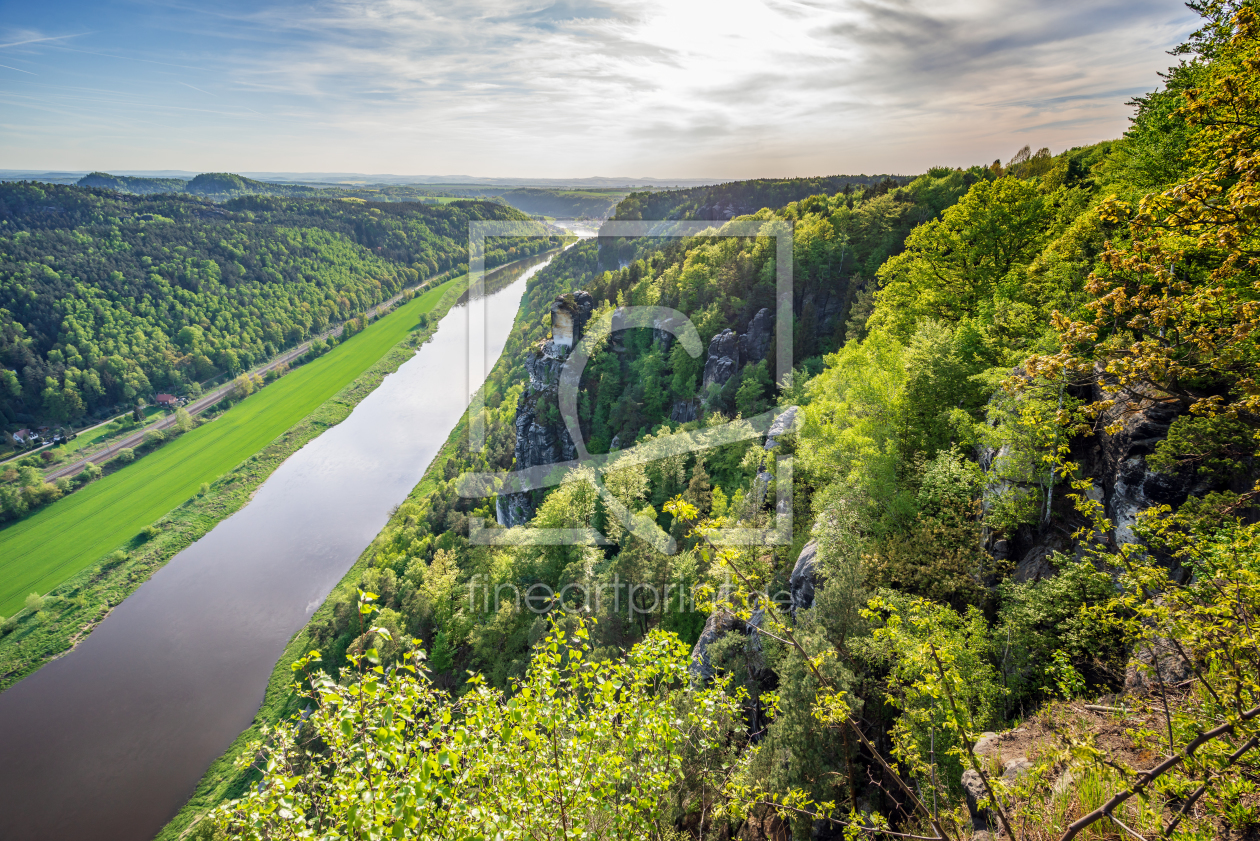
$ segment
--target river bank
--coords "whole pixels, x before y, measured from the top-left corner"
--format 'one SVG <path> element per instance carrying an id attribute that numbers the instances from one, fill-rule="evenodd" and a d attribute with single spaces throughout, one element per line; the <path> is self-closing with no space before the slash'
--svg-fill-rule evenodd
<path id="1" fill-rule="evenodd" d="M 288 433 L 289 446 L 259 454 L 241 467 L 233 488 L 236 510 L 160 569 L 117 608 L 76 649 L 0 694 L 0 738 L 9 760 L 0 770 L 0 834 L 17 839 L 50 837 L 128 841 L 151 837 L 181 809 L 209 767 L 253 721 L 276 663 L 291 641 L 422 474 L 467 406 L 467 381 L 450 375 L 462 369 L 467 350 L 467 316 L 444 319 L 417 355 L 406 344 L 326 408 L 343 417 L 361 394 L 362 402 L 337 426 L 327 416 Z M 497 357 L 524 289 L 524 280 L 491 306 Z M 282 453 L 300 445 L 300 439 L 314 439 L 286 461 Z M 442 309 L 459 295 L 449 294 Z"/>
<path id="2" fill-rule="evenodd" d="M 23 616 L 16 627 L 0 639 L 0 692 L 77 645 L 116 607 L 169 560 L 247 503 L 254 490 L 288 457 L 330 427 L 338 423 L 390 373 L 412 356 L 415 343 L 423 343 L 436 329 L 436 325 L 464 291 L 464 280 L 456 279 L 430 311 L 430 324 L 390 351 L 348 385 L 269 444 L 211 483 L 208 493 L 193 496 L 152 523 L 159 533 L 147 541 L 126 547 L 124 559 L 107 557 L 74 575 L 48 593 L 44 609 L 34 616 Z M 246 409 L 248 402 L 233 409 Z M 143 461 L 133 467 L 144 468 Z"/>
<path id="3" fill-rule="evenodd" d="M 352 595 L 362 575 L 374 556 L 378 535 L 359 555 L 307 622 L 289 641 L 271 673 L 263 701 L 251 724 L 213 764 L 200 781 L 191 798 L 157 837 L 157 841 L 175 841 L 186 836 L 199 818 L 219 803 L 241 796 L 259 777 L 258 772 L 248 766 L 238 767 L 250 744 L 263 738 L 265 729 L 288 717 L 299 713 L 298 699 L 293 690 L 292 664 L 309 651 L 318 647 L 310 635 L 310 627 L 328 620 L 334 605 Z M 467 431 L 468 415 L 463 411 L 421 477 L 408 492 L 407 499 L 426 493 L 432 481 L 441 478 L 447 458 L 455 454 Z M 497 286 L 488 276 L 486 290 L 489 295 Z"/>
<path id="4" fill-rule="evenodd" d="M 23 614 L 13 618 L 9 631 L 0 636 L 0 692 L 77 645 L 119 604 L 164 564 L 247 503 L 254 491 L 283 461 L 323 431 L 344 419 L 361 400 L 412 355 L 411 349 L 429 340 L 448 311 L 466 297 L 467 277 L 458 277 L 424 294 L 436 300 L 407 303 L 418 313 L 390 313 L 401 318 L 425 315 L 425 325 L 416 329 L 399 345 L 386 352 L 353 381 L 285 431 L 227 471 L 218 470 L 205 478 L 211 485 L 206 493 L 198 493 L 194 480 L 182 503 L 172 508 L 164 506 L 156 520 L 138 521 L 128 534 L 137 535 L 121 546 L 124 557 L 105 555 L 124 539 L 114 540 L 94 555 L 95 561 L 46 592 L 45 608 L 36 615 Z M 247 410 L 267 393 L 267 389 L 211 422 L 219 425 L 234 412 Z M 157 531 L 147 542 L 137 534 L 148 523 Z M 494 270 L 492 278 L 502 277 L 501 272 L 537 259 L 532 258 Z M 45 555 L 55 549 L 42 539 L 34 548 Z M 143 460 L 126 468 L 131 472 L 148 470 Z M 369 332 L 379 329 L 379 320 L 368 327 Z M 22 530 L 24 522 L 9 528 Z"/>

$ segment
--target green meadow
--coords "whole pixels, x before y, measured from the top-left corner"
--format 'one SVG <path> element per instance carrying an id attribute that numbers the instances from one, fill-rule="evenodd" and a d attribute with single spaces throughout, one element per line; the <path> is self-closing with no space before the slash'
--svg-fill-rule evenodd
<path id="1" fill-rule="evenodd" d="M 0 531 L 0 617 L 17 612 L 30 592 L 45 593 L 110 552 L 129 543 L 139 531 L 196 494 L 202 482 L 211 482 L 266 446 L 362 374 L 416 327 L 418 317 L 434 309 L 452 280 L 408 302 L 311 363 L 305 364 L 230 409 L 212 422 L 204 424 L 136 462 Z"/>

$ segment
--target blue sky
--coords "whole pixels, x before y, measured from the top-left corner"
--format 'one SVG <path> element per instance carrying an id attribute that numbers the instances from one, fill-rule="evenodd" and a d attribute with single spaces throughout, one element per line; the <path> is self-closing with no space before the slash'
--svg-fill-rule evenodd
<path id="1" fill-rule="evenodd" d="M 1126 125 L 1128 97 L 1155 87 L 1172 58 L 1165 54 L 1196 25 L 1180 0 L 837 0 L 703 0 L 488 2 L 484 0 L 315 0 L 307 3 L 0 0 L 0 169 L 55 169 L 330 172 L 539 177 L 628 176 L 735 178 L 866 172 L 908 172 L 1008 158 L 1025 143 L 1057 150 L 1120 135 Z"/>

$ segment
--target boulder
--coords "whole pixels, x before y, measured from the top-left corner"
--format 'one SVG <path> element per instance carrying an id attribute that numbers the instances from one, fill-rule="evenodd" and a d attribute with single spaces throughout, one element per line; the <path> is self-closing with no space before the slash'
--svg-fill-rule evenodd
<path id="1" fill-rule="evenodd" d="M 992 825 L 990 810 L 986 807 L 981 807 L 980 803 L 986 801 L 988 797 L 988 792 L 979 773 L 972 769 L 967 769 L 963 772 L 961 782 L 966 804 L 972 823 L 973 829 L 988 831 Z"/>
<path id="2" fill-rule="evenodd" d="M 1018 756 L 1004 761 L 1004 767 L 1002 777 L 1003 782 L 1010 784 L 1015 784 L 1021 778 L 1033 770 L 1034 764 L 1023 756 Z"/>
<path id="3" fill-rule="evenodd" d="M 977 757 L 985 757 L 997 749 L 1000 738 L 998 734 L 990 731 L 982 732 L 974 745 L 973 752 Z"/>
<path id="4" fill-rule="evenodd" d="M 761 638 L 759 631 L 764 618 L 764 611 L 760 609 L 754 610 L 747 622 L 735 616 L 726 608 L 719 608 L 709 616 L 702 632 L 693 649 L 689 668 L 693 681 L 698 684 L 709 684 L 715 678 L 716 672 L 709 658 L 709 647 L 730 631 L 744 634 L 747 639 L 745 646 L 749 680 L 762 680 L 770 676 L 765 665 Z"/>

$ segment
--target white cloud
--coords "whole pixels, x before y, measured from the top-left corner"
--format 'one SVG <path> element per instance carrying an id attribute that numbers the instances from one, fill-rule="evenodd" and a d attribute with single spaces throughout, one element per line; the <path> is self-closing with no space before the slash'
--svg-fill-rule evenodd
<path id="1" fill-rule="evenodd" d="M 223 168 L 559 176 L 626 175 L 746 177 L 867 171 L 913 172 L 937 163 L 966 164 L 1008 155 L 1026 142 L 1060 148 L 1118 135 L 1125 127 L 1127 97 L 1157 84 L 1156 72 L 1171 62 L 1163 53 L 1184 37 L 1195 21 L 1177 0 L 1045 3 L 1028 0 L 846 0 L 829 4 L 802 0 L 492 2 L 320 0 L 309 6 L 276 5 L 236 12 L 169 7 L 161 22 L 175 38 L 213 39 L 179 60 L 213 69 L 174 80 L 218 97 L 213 106 L 224 112 L 254 110 L 247 123 L 226 122 L 199 129 L 200 138 L 166 138 L 179 151 L 205 154 L 216 141 Z M 167 156 L 164 165 L 197 168 L 202 164 Z"/>

